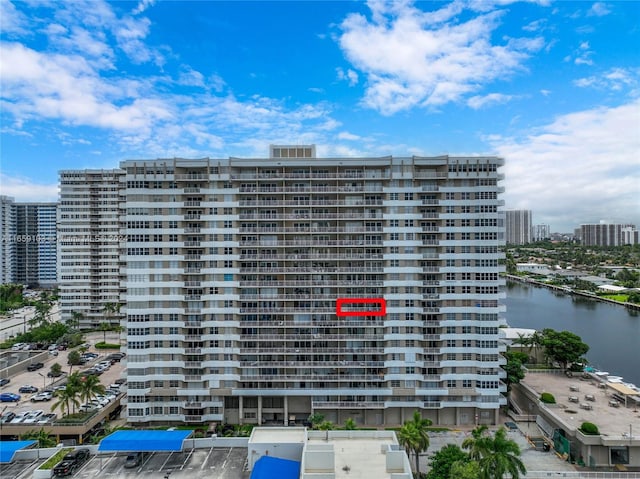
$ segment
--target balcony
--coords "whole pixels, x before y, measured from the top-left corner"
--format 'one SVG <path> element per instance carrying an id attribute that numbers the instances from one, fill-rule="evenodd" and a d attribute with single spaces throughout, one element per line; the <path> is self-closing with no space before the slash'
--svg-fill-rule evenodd
<path id="1" fill-rule="evenodd" d="M 198 423 L 199 423 L 203 422 L 202 415 L 185 415 L 185 422 Z"/>
<path id="2" fill-rule="evenodd" d="M 384 402 L 379 402 L 367 401 L 361 402 L 339 401 L 312 401 L 312 409 L 382 409 L 385 407 Z"/>

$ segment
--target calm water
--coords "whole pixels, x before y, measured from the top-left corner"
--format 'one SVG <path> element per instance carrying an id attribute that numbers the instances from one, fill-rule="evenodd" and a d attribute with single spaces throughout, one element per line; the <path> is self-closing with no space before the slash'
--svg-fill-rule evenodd
<path id="1" fill-rule="evenodd" d="M 508 323 L 511 327 L 538 329 L 551 328 L 558 331 L 568 330 L 578 335 L 591 347 L 586 356 L 592 366 L 618 376 L 622 376 L 626 382 L 630 382 L 640 386 L 640 314 L 622 307 L 556 292 L 543 287 L 536 287 L 516 282 L 507 282 L 506 315 Z"/>

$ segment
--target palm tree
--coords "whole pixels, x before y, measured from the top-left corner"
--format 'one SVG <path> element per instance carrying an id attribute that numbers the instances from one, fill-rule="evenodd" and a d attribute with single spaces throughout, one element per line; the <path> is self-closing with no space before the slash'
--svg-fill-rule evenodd
<path id="1" fill-rule="evenodd" d="M 120 310 L 121 305 L 117 303 L 105 303 L 103 307 L 103 311 L 107 319 L 118 314 Z M 111 320 L 107 322 L 111 323 Z"/>
<path id="2" fill-rule="evenodd" d="M 38 441 L 38 448 L 45 448 L 54 447 L 57 443 L 56 439 L 48 434 L 42 427 L 39 431 L 33 430 L 27 432 L 21 435 L 20 438 L 22 440 L 34 440 Z"/>
<path id="3" fill-rule="evenodd" d="M 73 311 L 71 314 L 71 318 L 67 319 L 66 322 L 67 326 L 72 330 L 80 329 L 80 325 L 84 318 L 84 316 L 81 312 L 77 311 Z"/>
<path id="4" fill-rule="evenodd" d="M 78 371 L 68 376 L 65 390 L 68 390 L 74 399 L 71 403 L 73 406 L 72 412 L 75 413 L 75 408 L 80 404 L 78 399 L 81 388 L 81 377 Z"/>
<path id="5" fill-rule="evenodd" d="M 501 428 L 492 436 L 482 436 L 476 440 L 476 446 L 481 456 L 478 462 L 480 469 L 479 479 L 502 479 L 508 473 L 512 479 L 519 479 L 521 474 L 526 475 L 526 469 L 520 458 L 520 449 L 515 441 L 508 439 L 505 428 Z"/>
<path id="6" fill-rule="evenodd" d="M 485 438 L 488 431 L 488 427 L 486 425 L 482 425 L 475 428 L 471 431 L 471 437 L 465 438 L 461 445 L 462 449 L 469 450 L 469 455 L 472 460 L 478 460 L 484 455 L 485 451 L 481 449 L 483 447 L 483 443 L 480 441 L 484 436 Z"/>
<path id="7" fill-rule="evenodd" d="M 106 332 L 111 330 L 111 324 L 108 322 L 101 322 L 99 326 L 99 330 L 103 332 L 103 343 L 107 344 L 106 343 Z"/>
<path id="8" fill-rule="evenodd" d="M 407 452 L 408 457 L 412 452 L 415 456 L 415 461 L 416 477 L 420 478 L 419 459 L 420 454 L 426 451 L 430 444 L 427 428 L 432 422 L 427 419 L 422 419 L 419 412 L 415 410 L 413 420 L 405 422 L 398 432 L 398 440 Z"/>
<path id="9" fill-rule="evenodd" d="M 63 416 L 70 414 L 71 410 L 71 406 L 72 404 L 75 412 L 75 408 L 80 404 L 77 398 L 77 392 L 67 386 L 67 388 L 56 391 L 55 396 L 58 400 L 52 404 L 51 409 L 53 411 L 60 407 Z"/>
<path id="10" fill-rule="evenodd" d="M 104 385 L 100 384 L 100 379 L 95 375 L 89 375 L 84 377 L 80 380 L 79 395 L 80 399 L 86 403 L 90 401 L 95 395 L 104 393 L 105 389 Z"/>

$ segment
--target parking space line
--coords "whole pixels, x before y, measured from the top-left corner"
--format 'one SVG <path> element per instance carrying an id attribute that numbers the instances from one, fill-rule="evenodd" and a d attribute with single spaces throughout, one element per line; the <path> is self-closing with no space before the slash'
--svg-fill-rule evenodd
<path id="1" fill-rule="evenodd" d="M 225 459 L 222 464 L 222 467 L 221 467 L 223 471 L 230 456 L 232 451 L 233 451 L 233 448 L 230 448 L 228 453 Z"/>
<path id="2" fill-rule="evenodd" d="M 180 470 L 183 470 L 185 466 L 189 460 L 194 451 L 194 449 L 191 449 L 191 450 L 185 459 L 181 467 L 180 466 Z"/>
<path id="3" fill-rule="evenodd" d="M 173 454 L 173 452 L 170 452 L 169 456 L 167 458 L 164 462 L 159 470 L 160 471 L 162 471 L 167 463 L 170 459 Z"/>
<path id="4" fill-rule="evenodd" d="M 214 447 L 212 446 L 209 451 L 204 461 L 201 466 L 201 470 L 203 470 L 205 466 L 208 462 L 209 458 L 213 451 Z"/>

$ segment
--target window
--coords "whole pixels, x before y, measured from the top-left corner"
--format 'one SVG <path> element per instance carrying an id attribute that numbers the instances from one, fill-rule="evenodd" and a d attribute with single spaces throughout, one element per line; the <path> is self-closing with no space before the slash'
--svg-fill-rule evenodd
<path id="1" fill-rule="evenodd" d="M 455 388 L 457 384 L 456 385 L 456 380 L 447 380 L 447 388 Z"/>

